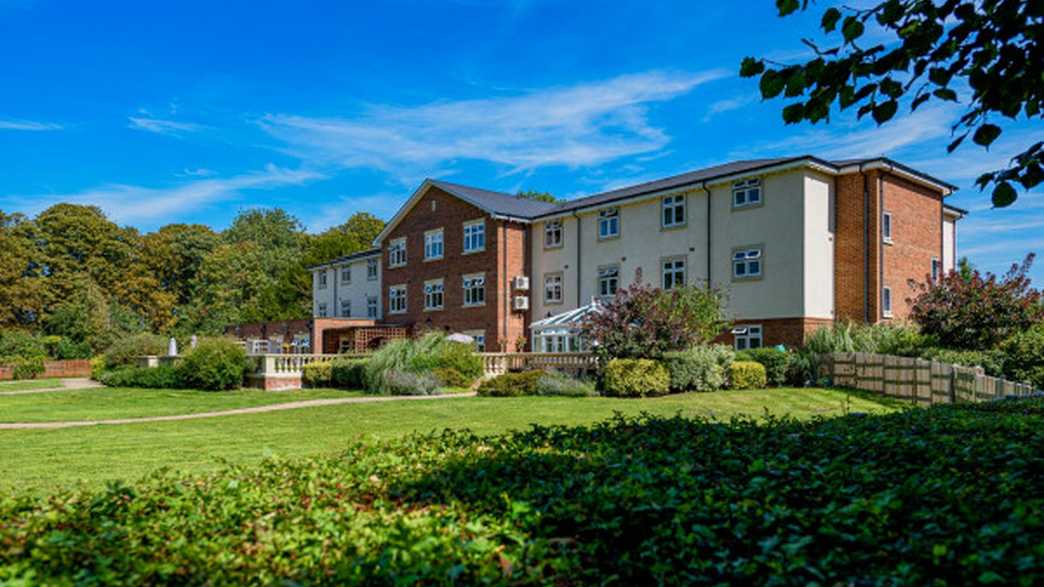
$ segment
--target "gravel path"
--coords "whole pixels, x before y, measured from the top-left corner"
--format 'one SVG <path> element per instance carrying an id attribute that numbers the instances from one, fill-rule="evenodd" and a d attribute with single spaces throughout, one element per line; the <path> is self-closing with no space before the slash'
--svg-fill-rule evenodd
<path id="1" fill-rule="evenodd" d="M 98 388 L 103 387 L 100 383 L 86 378 L 73 378 L 69 379 L 61 379 L 62 386 L 49 388 L 11 391 L 0 391 L 0 396 L 5 396 L 24 395 L 42 393 L 49 393 L 66 391 Z"/>
<path id="2" fill-rule="evenodd" d="M 209 412 L 191 414 L 115 419 L 20 423 L 0 423 L 0 430 L 56 429 L 105 425 L 119 425 L 174 421 L 221 417 L 233 415 L 251 414 L 345 404 L 356 404 L 395 401 L 429 401 L 476 396 L 474 392 L 468 393 L 433 396 L 393 396 L 340 398 L 309 400 Z"/>

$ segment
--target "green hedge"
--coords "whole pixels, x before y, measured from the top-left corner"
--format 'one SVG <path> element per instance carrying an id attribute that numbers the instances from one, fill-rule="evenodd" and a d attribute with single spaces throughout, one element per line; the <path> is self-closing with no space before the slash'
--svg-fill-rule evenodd
<path id="1" fill-rule="evenodd" d="M 34 379 L 45 371 L 45 359 L 41 356 L 31 356 L 29 357 L 14 357 L 0 361 L 0 363 L 11 367 L 13 379 L 17 380 Z"/>
<path id="2" fill-rule="evenodd" d="M 335 387 L 341 389 L 351 389 L 355 390 L 365 388 L 365 371 L 367 363 L 367 359 L 336 358 L 331 363 L 331 379 L 330 383 Z"/>
<path id="3" fill-rule="evenodd" d="M 217 338 L 202 340 L 179 361 L 177 368 L 180 379 L 189 388 L 215 391 L 241 388 L 247 368 L 247 359 L 244 349 L 233 340 Z"/>
<path id="4" fill-rule="evenodd" d="M 1032 383 L 1039 389 L 1044 390 L 1044 324 L 1041 324 L 1024 332 L 1017 334 L 1003 343 L 1000 348 L 1005 357 L 1004 370 L 1005 376 L 1016 381 L 1023 381 Z"/>
<path id="5" fill-rule="evenodd" d="M 727 381 L 727 369 L 734 359 L 735 354 L 732 348 L 724 345 L 709 345 L 694 347 L 684 351 L 664 353 L 663 362 L 670 374 L 670 387 L 672 391 L 711 391 L 723 388 Z"/>
<path id="6" fill-rule="evenodd" d="M 922 351 L 922 357 L 942 362 L 972 367 L 982 367 L 986 374 L 996 377 L 1004 377 L 1006 357 L 1002 351 L 966 351 L 935 348 L 929 348 Z"/>
<path id="7" fill-rule="evenodd" d="M 103 372 L 98 379 L 104 385 L 112 387 L 161 389 L 177 389 L 186 387 L 181 380 L 176 369 L 166 364 L 152 368 L 126 367 L 119 369 Z"/>
<path id="8" fill-rule="evenodd" d="M 332 366 L 330 362 L 314 362 L 303 365 L 302 372 L 302 383 L 307 386 L 312 388 L 323 387 L 330 387 L 332 378 Z"/>
<path id="9" fill-rule="evenodd" d="M 643 397 L 665 395 L 670 389 L 670 374 L 667 368 L 660 362 L 649 359 L 612 359 L 606 365 L 603 376 L 603 390 L 606 395 L 624 397 Z"/>
<path id="10" fill-rule="evenodd" d="M 537 385 L 544 372 L 539 370 L 534 370 L 517 373 L 507 373 L 496 376 L 481 383 L 477 391 L 479 396 L 494 397 L 513 397 L 537 394 Z"/>
<path id="11" fill-rule="evenodd" d="M 384 444 L 353 443 L 338 457 L 266 461 L 186 478 L 168 470 L 135 482 L 37 497 L 7 493 L 0 501 L 0 584 L 448 584 L 575 585 L 598 584 L 1035 585 L 1044 580 L 1044 505 L 1040 447 L 1044 445 L 1044 399 L 914 409 L 883 416 L 855 416 L 806 422 L 788 420 L 705 422 L 683 418 L 620 418 L 586 427 L 549 426 L 498 436 L 480 436 L 464 431 L 411 436 Z"/>
<path id="12" fill-rule="evenodd" d="M 139 357 L 150 355 L 167 355 L 169 340 L 163 336 L 145 333 L 120 337 L 105 351 L 104 355 L 107 368 L 111 369 L 126 366 L 137 366 Z"/>
<path id="13" fill-rule="evenodd" d="M 731 389 L 760 389 L 767 386 L 767 380 L 766 369 L 762 364 L 751 361 L 735 361 L 730 366 L 730 373 L 729 377 Z"/>
<path id="14" fill-rule="evenodd" d="M 775 348 L 759 348 L 737 352 L 736 361 L 751 361 L 759 363 L 765 368 L 767 383 L 774 386 L 781 386 L 788 383 L 791 367 L 794 360 L 794 354 Z"/>

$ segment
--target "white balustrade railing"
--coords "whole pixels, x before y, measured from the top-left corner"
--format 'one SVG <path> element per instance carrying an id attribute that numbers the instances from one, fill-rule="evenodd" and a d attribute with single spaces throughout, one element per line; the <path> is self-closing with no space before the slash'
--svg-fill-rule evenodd
<path id="1" fill-rule="evenodd" d="M 592 353 L 478 353 L 483 362 L 484 370 L 487 377 L 514 371 L 537 369 L 553 369 L 573 373 L 583 372 L 596 368 L 596 359 Z M 250 356 L 255 362 L 255 376 L 268 377 L 300 377 L 306 364 L 319 362 L 328 362 L 338 358 L 366 358 L 367 354 L 260 354 Z"/>

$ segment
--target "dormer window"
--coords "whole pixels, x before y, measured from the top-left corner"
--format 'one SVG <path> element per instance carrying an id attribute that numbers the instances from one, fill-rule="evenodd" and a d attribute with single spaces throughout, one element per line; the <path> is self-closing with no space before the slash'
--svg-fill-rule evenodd
<path id="1" fill-rule="evenodd" d="M 733 208 L 740 208 L 756 206 L 762 204 L 763 198 L 761 181 L 758 177 L 746 180 L 738 181 L 733 184 L 732 195 Z"/>

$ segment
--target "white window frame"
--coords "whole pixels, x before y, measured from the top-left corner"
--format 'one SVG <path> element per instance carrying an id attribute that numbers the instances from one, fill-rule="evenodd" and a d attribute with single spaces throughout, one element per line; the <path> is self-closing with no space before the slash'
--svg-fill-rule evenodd
<path id="1" fill-rule="evenodd" d="M 463 307 L 478 307 L 485 306 L 486 302 L 486 282 L 484 273 L 462 275 Z"/>
<path id="2" fill-rule="evenodd" d="M 434 311 L 443 310 L 445 303 L 445 292 L 444 279 L 440 279 L 428 280 L 424 282 L 424 311 Z"/>
<path id="3" fill-rule="evenodd" d="M 613 207 L 600 210 L 598 222 L 598 240 L 604 240 L 617 238 L 621 235 L 620 207 Z"/>
<path id="4" fill-rule="evenodd" d="M 340 302 L 340 312 L 341 317 L 351 317 L 351 299 L 342 299 Z"/>
<path id="5" fill-rule="evenodd" d="M 732 276 L 734 280 L 754 279 L 762 277 L 764 273 L 764 269 L 763 248 L 758 245 L 734 250 L 732 257 Z M 751 271 L 752 267 L 756 268 L 756 271 Z"/>
<path id="6" fill-rule="evenodd" d="M 318 317 L 323 317 L 323 318 L 327 317 L 328 310 L 326 303 L 319 303 L 317 307 L 317 313 Z"/>
<path id="7" fill-rule="evenodd" d="M 666 196 L 661 199 L 661 226 L 664 228 L 676 228 L 685 226 L 687 221 L 687 208 L 686 201 L 687 199 L 685 194 L 678 194 L 670 196 Z M 680 219 L 678 218 L 680 210 Z"/>
<path id="8" fill-rule="evenodd" d="M 351 284 L 352 280 L 352 274 L 351 267 L 352 266 L 348 265 L 340 268 L 340 276 L 342 284 Z"/>
<path id="9" fill-rule="evenodd" d="M 892 213 L 886 211 L 882 213 L 882 224 L 881 228 L 882 240 L 884 243 L 891 244 L 893 243 L 894 226 L 894 218 Z"/>
<path id="10" fill-rule="evenodd" d="M 378 279 L 378 272 L 379 262 L 377 258 L 372 258 L 367 260 L 367 281 L 373 281 Z"/>
<path id="11" fill-rule="evenodd" d="M 481 252 L 486 249 L 485 219 L 479 219 L 466 222 L 463 225 L 463 253 L 468 254 Z"/>
<path id="12" fill-rule="evenodd" d="M 665 258 L 661 260 L 661 283 L 662 289 L 667 290 L 677 287 L 684 287 L 687 282 L 687 259 L 683 256 Z"/>
<path id="13" fill-rule="evenodd" d="M 377 319 L 379 311 L 379 302 L 377 296 L 367 296 L 367 317 L 371 319 Z"/>
<path id="14" fill-rule="evenodd" d="M 937 257 L 932 257 L 931 262 L 930 277 L 932 283 L 937 283 L 941 279 L 942 273 L 942 269 L 940 259 Z"/>
<path id="15" fill-rule="evenodd" d="M 764 344 L 764 333 L 762 325 L 758 324 L 741 324 L 732 330 L 734 338 L 734 348 L 737 350 L 746 350 L 756 348 L 763 348 Z"/>
<path id="16" fill-rule="evenodd" d="M 389 246 L 389 267 L 392 268 L 402 267 L 406 266 L 408 261 L 407 256 L 407 240 L 404 236 L 390 241 Z"/>
<path id="17" fill-rule="evenodd" d="M 563 285 L 564 277 L 562 272 L 544 273 L 544 304 L 562 304 L 564 297 Z M 556 293 L 558 295 L 550 295 Z"/>
<path id="18" fill-rule="evenodd" d="M 317 273 L 317 289 L 326 289 L 328 285 L 328 277 L 327 272 L 325 269 Z"/>
<path id="19" fill-rule="evenodd" d="M 563 246 L 564 226 L 562 220 L 550 220 L 545 223 L 544 230 L 544 248 L 559 248 Z"/>
<path id="20" fill-rule="evenodd" d="M 473 338 L 476 352 L 485 352 L 486 348 L 486 341 L 485 330 L 466 330 L 461 333 Z"/>
<path id="21" fill-rule="evenodd" d="M 444 233 L 442 228 L 424 232 L 424 260 L 428 261 L 444 259 Z"/>
<path id="22" fill-rule="evenodd" d="M 598 270 L 596 289 L 599 297 L 605 298 L 614 297 L 619 290 L 619 281 L 620 269 L 619 265 L 613 264 L 599 267 Z M 614 290 L 611 292 L 607 291 L 610 289 Z"/>
<path id="23" fill-rule="evenodd" d="M 408 304 L 407 287 L 405 284 L 389 286 L 389 303 L 388 314 L 405 314 L 408 310 Z"/>
<path id="24" fill-rule="evenodd" d="M 884 286 L 882 289 L 882 317 L 889 318 L 893 317 L 893 306 L 894 302 L 893 297 L 893 293 L 890 286 Z"/>
<path id="25" fill-rule="evenodd" d="M 764 193 L 761 178 L 751 178 L 734 182 L 732 189 L 732 205 L 733 209 L 754 207 L 762 205 L 764 201 Z"/>

